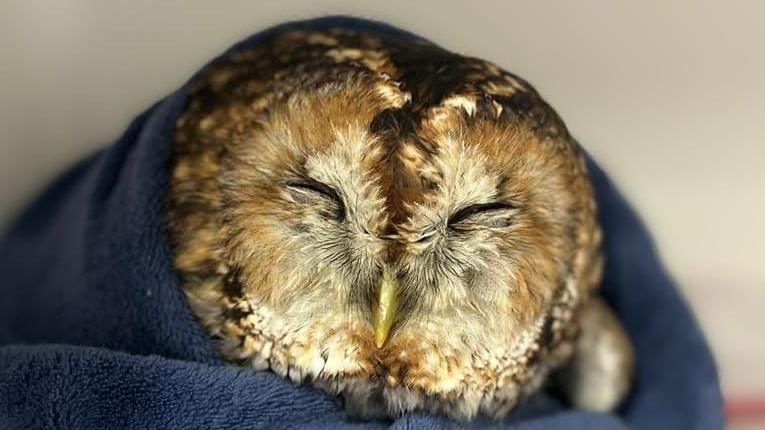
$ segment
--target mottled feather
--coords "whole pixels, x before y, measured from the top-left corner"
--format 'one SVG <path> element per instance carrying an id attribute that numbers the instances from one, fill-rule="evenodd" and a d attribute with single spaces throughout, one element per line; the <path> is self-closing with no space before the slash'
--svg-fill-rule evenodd
<path id="1" fill-rule="evenodd" d="M 578 313 L 597 290 L 601 275 L 601 237 L 593 194 L 582 153 L 559 117 L 527 82 L 489 62 L 454 54 L 426 42 L 343 30 L 320 32 L 285 32 L 214 65 L 194 86 L 174 137 L 171 189 L 167 217 L 175 264 L 193 309 L 230 361 L 279 374 L 298 383 L 309 383 L 343 396 L 348 412 L 364 417 L 397 416 L 410 411 L 425 410 L 465 420 L 480 413 L 500 418 L 542 385 L 549 373 L 570 359 L 578 333 Z M 384 270 L 394 274 L 399 284 L 397 320 L 384 347 L 377 348 L 372 321 L 377 289 Z"/>

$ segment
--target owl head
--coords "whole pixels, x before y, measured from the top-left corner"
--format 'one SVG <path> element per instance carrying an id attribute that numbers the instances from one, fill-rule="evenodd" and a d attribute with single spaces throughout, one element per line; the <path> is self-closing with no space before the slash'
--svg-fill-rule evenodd
<path id="1" fill-rule="evenodd" d="M 341 394 L 349 411 L 360 416 L 394 416 L 420 408 L 464 419 L 481 412 L 501 416 L 540 384 L 546 374 L 567 356 L 574 330 L 569 325 L 580 298 L 596 285 L 599 275 L 599 238 L 591 190 L 581 155 L 559 119 L 527 83 L 487 62 L 455 55 L 423 42 L 407 42 L 338 30 L 321 33 L 295 32 L 278 35 L 255 50 L 243 52 L 212 68 L 191 93 L 189 105 L 176 130 L 168 222 L 177 267 L 195 313 L 219 340 L 225 358 Z"/>

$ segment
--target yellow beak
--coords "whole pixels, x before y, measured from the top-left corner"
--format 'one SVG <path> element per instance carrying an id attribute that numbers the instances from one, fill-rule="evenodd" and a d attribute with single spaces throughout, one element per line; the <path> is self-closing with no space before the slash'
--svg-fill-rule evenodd
<path id="1" fill-rule="evenodd" d="M 376 345 L 379 349 L 384 345 L 391 328 L 395 322 L 398 302 L 398 291 L 399 287 L 394 275 L 387 270 L 385 270 L 378 290 L 377 299 L 372 311 Z"/>

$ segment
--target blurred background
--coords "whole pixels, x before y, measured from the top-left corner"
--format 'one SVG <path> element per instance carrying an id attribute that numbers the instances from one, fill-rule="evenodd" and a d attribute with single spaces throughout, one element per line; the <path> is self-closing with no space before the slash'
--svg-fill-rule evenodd
<path id="1" fill-rule="evenodd" d="M 0 225 L 4 225 L 63 168 L 116 138 L 131 118 L 185 81 L 197 68 L 236 41 L 267 26 L 289 20 L 329 14 L 349 14 L 382 20 L 415 32 L 451 50 L 489 59 L 529 80 L 558 111 L 573 132 L 623 190 L 652 230 L 662 255 L 707 332 L 719 364 L 726 397 L 739 416 L 764 407 L 758 401 L 765 398 L 765 221 L 765 48 L 764 3 L 756 1 L 532 2 L 354 1 L 270 2 L 150 1 L 108 2 L 93 0 L 44 1 L 0 0 Z M 742 419 L 736 429 L 758 424 Z"/>

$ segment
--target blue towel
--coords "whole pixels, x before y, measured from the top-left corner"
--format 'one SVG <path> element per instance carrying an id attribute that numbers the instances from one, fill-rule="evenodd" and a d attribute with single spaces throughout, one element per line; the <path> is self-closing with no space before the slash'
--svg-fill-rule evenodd
<path id="1" fill-rule="evenodd" d="M 455 428 L 461 425 L 440 417 L 412 413 L 391 423 L 348 422 L 332 397 L 309 387 L 298 387 L 269 373 L 260 373 L 223 364 L 210 339 L 191 315 L 172 267 L 162 220 L 168 183 L 169 149 L 174 123 L 184 108 L 186 85 L 137 117 L 117 142 L 70 169 L 27 209 L 0 242 L 0 429 L 113 429 L 118 428 L 199 429 L 310 428 Z M 543 392 L 531 398 L 502 424 L 480 420 L 469 425 L 530 430 L 569 429 L 720 429 L 723 425 L 722 404 L 715 364 L 701 331 L 658 258 L 646 228 L 597 165 L 590 163 L 605 232 L 606 263 L 604 293 L 623 321 L 637 349 L 637 382 L 627 403 L 615 414 L 593 414 L 569 409 Z M 257 34 L 231 49 L 255 45 L 267 35 L 286 26 L 318 29 L 336 26 L 360 28 L 408 37 L 417 36 L 379 23 L 350 18 L 334 17 L 283 25 Z"/>

